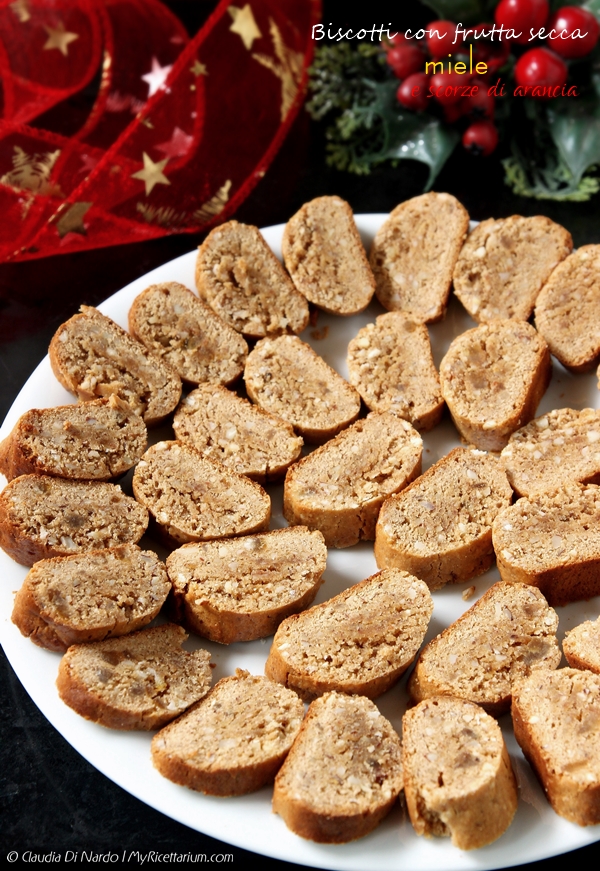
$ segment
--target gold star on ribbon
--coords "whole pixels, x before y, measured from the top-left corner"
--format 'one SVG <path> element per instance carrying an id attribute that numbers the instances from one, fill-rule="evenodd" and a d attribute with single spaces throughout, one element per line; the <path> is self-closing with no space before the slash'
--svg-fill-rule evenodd
<path id="1" fill-rule="evenodd" d="M 161 184 L 171 185 L 169 179 L 165 177 L 162 172 L 169 160 L 169 157 L 163 160 L 155 163 L 144 151 L 143 156 L 144 168 L 131 175 L 131 178 L 142 180 L 145 184 L 145 192 L 147 197 L 151 192 L 156 184 Z"/>
<path id="2" fill-rule="evenodd" d="M 208 75 L 206 66 L 200 62 L 196 59 L 192 67 L 190 67 L 190 71 L 196 76 L 200 75 L 204 75 L 204 76 Z"/>
<path id="3" fill-rule="evenodd" d="M 31 16 L 28 5 L 28 0 L 13 0 L 15 1 L 9 4 L 12 11 L 19 21 L 20 23 L 24 23 L 30 20 Z"/>
<path id="4" fill-rule="evenodd" d="M 56 28 L 51 28 L 44 25 L 44 29 L 49 36 L 43 47 L 44 50 L 58 49 L 64 56 L 68 56 L 68 45 L 79 38 L 78 34 L 66 31 L 63 23 L 61 21 Z"/>
<path id="5" fill-rule="evenodd" d="M 72 232 L 86 235 L 86 229 L 83 222 L 84 216 L 94 203 L 88 202 L 76 202 L 69 208 L 64 213 L 57 222 L 57 228 L 60 238 L 63 238 L 67 233 Z"/>
<path id="6" fill-rule="evenodd" d="M 254 41 L 262 36 L 254 18 L 250 4 L 246 4 L 243 8 L 232 6 L 227 7 L 233 22 L 229 29 L 240 36 L 246 49 L 250 50 Z"/>

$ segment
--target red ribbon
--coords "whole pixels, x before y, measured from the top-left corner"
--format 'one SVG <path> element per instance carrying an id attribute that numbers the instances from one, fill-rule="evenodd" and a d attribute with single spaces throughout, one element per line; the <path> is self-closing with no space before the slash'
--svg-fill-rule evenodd
<path id="1" fill-rule="evenodd" d="M 0 71 L 3 86 L 0 128 L 0 261 L 17 261 L 158 237 L 170 233 L 197 232 L 228 217 L 263 176 L 302 104 L 312 50 L 312 26 L 319 21 L 320 0 L 226 0 L 220 3 L 196 37 L 190 41 L 179 20 L 157 0 L 0 0 Z"/>

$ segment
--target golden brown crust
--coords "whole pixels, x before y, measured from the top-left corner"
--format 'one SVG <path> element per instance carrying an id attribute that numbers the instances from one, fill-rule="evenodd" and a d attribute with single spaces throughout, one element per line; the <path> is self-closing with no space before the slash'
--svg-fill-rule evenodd
<path id="1" fill-rule="evenodd" d="M 600 675 L 600 617 L 594 621 L 585 621 L 566 633 L 563 643 L 563 651 L 569 665 L 574 668 L 589 670 Z"/>

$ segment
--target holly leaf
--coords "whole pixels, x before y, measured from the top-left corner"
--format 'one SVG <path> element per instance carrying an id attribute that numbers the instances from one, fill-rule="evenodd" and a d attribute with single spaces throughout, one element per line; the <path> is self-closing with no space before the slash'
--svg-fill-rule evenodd
<path id="1" fill-rule="evenodd" d="M 440 20 L 447 20 L 464 23 L 480 23 L 484 20 L 487 20 L 486 13 L 489 13 L 490 5 L 493 9 L 496 3 L 485 2 L 485 0 L 424 0 L 425 5 L 434 10 L 438 15 Z"/>
<path id="2" fill-rule="evenodd" d="M 596 18 L 600 20 L 600 0 L 587 0 L 587 2 L 581 4 L 583 8 L 591 12 Z"/>
<path id="3" fill-rule="evenodd" d="M 438 119 L 424 118 L 410 136 L 389 149 L 388 157 L 394 159 L 411 159 L 419 161 L 429 166 L 429 175 L 424 191 L 430 190 L 437 176 L 459 141 L 459 134 L 454 130 L 445 126 Z"/>
<path id="4" fill-rule="evenodd" d="M 600 96 L 594 94 L 582 99 L 565 101 L 558 107 L 549 108 L 547 112 L 550 134 L 562 158 L 573 176 L 575 182 L 579 183 L 585 172 L 590 167 L 600 163 Z"/>

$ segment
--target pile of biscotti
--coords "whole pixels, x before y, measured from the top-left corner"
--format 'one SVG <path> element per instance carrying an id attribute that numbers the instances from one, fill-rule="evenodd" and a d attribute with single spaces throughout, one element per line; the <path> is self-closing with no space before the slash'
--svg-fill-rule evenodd
<path id="1" fill-rule="evenodd" d="M 581 624 L 564 641 L 569 667 L 560 669 L 556 605 L 600 595 L 600 411 L 560 408 L 536 419 L 536 409 L 551 379 L 551 354 L 574 373 L 591 369 L 600 361 L 600 245 L 573 251 L 570 233 L 545 217 L 486 220 L 468 234 L 469 216 L 449 194 L 429 193 L 399 205 L 379 229 L 367 259 L 349 205 L 336 196 L 309 201 L 285 226 L 282 266 L 256 228 L 231 221 L 211 231 L 197 253 L 196 294 L 176 282 L 152 285 L 132 303 L 128 333 L 97 310 L 86 306 L 57 330 L 48 351 L 53 372 L 79 404 L 27 412 L 0 446 L 0 470 L 9 482 L 0 495 L 0 545 L 14 560 L 31 568 L 15 599 L 12 621 L 37 645 L 63 653 L 57 683 L 61 698 L 81 715 L 110 728 L 155 730 L 151 759 L 164 777 L 210 795 L 239 795 L 274 782 L 273 808 L 296 834 L 316 841 L 341 844 L 372 832 L 402 794 L 417 834 L 448 837 L 463 851 L 486 845 L 504 834 L 517 808 L 517 785 L 496 716 L 512 709 L 515 734 L 557 813 L 581 825 L 600 823 L 600 702 L 599 621 Z M 342 317 L 363 312 L 375 294 L 386 311 L 356 333 L 348 348 L 348 383 L 298 336 L 318 309 Z M 211 688 L 210 654 L 182 648 L 188 632 L 224 644 L 274 636 L 263 677 L 240 669 Z M 502 580 L 421 650 L 433 610 L 432 591 L 482 575 L 496 560 Z M 324 575 L 328 548 L 346 547 L 372 540 L 379 572 L 312 608 Z M 427 325 L 444 317 L 451 288 L 478 325 L 456 337 L 436 370 Z M 422 474 L 423 433 L 439 424 L 446 407 L 464 442 Z M 412 666 L 402 740 L 374 703 Z M 282 480 L 286 528 L 270 531 L 271 501 L 265 485 Z M 175 438 L 148 445 L 147 428 L 171 419 Z M 146 530 L 170 550 L 166 563 L 138 544 Z M 116 482 L 132 469 L 131 496 Z M 148 627 L 160 613 L 169 621 Z"/>

